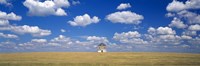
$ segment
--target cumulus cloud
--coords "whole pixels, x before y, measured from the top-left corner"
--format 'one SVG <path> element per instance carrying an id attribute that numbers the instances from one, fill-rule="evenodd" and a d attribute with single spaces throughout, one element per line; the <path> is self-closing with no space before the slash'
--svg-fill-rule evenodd
<path id="1" fill-rule="evenodd" d="M 94 36 L 89 36 L 88 35 L 87 40 L 93 43 L 108 43 L 109 42 L 106 37 L 102 37 Z"/>
<path id="2" fill-rule="evenodd" d="M 155 35 L 157 30 L 155 28 L 151 27 L 149 27 L 147 31 L 148 31 L 149 34 L 154 35 Z"/>
<path id="3" fill-rule="evenodd" d="M 0 47 L 1 51 L 6 49 L 4 49 L 4 48 L 8 48 L 5 50 L 7 50 L 7 51 L 12 49 L 16 49 L 16 47 L 17 47 L 15 42 L 7 41 L 3 42 L 0 42 Z"/>
<path id="4" fill-rule="evenodd" d="M 199 5 L 200 1 L 200 0 L 187 0 L 185 4 L 187 7 L 187 8 L 192 9 L 199 9 L 200 7 L 200 3 Z"/>
<path id="5" fill-rule="evenodd" d="M 51 39 L 51 42 L 54 43 L 59 43 L 64 44 L 62 43 L 67 44 L 72 44 L 72 39 L 63 35 L 59 35 L 59 36 L 53 39 Z"/>
<path id="6" fill-rule="evenodd" d="M 200 1 L 198 0 L 188 0 L 184 3 L 185 2 L 176 1 L 178 0 L 173 0 L 172 2 L 168 4 L 167 9 L 166 7 L 167 11 L 169 11 L 176 12 L 188 9 L 199 9 L 200 7 L 200 3 L 199 5 Z"/>
<path id="7" fill-rule="evenodd" d="M 200 25 L 199 24 L 195 24 L 195 25 L 188 26 L 190 27 L 187 29 L 194 31 L 200 31 Z"/>
<path id="8" fill-rule="evenodd" d="M 141 38 L 141 34 L 139 32 L 135 31 L 129 31 L 129 32 L 115 33 L 113 37 L 113 39 L 114 39 L 122 43 L 133 44 L 147 44 L 147 41 L 145 41 L 142 39 Z"/>
<path id="9" fill-rule="evenodd" d="M 15 26 L 11 27 L 10 31 L 11 30 L 14 32 L 22 34 L 27 33 L 31 34 L 31 35 L 40 37 L 41 36 L 47 36 L 51 34 L 51 31 L 49 30 L 45 30 L 41 29 L 37 26 L 32 26 L 25 25 L 21 26 Z"/>
<path id="10" fill-rule="evenodd" d="M 181 33 L 184 35 L 194 36 L 197 35 L 197 31 L 186 30 Z"/>
<path id="11" fill-rule="evenodd" d="M 64 29 L 59 30 L 64 33 L 65 32 L 67 31 Z"/>
<path id="12" fill-rule="evenodd" d="M 63 9 L 59 8 L 56 10 L 56 11 L 55 15 L 60 16 L 67 15 L 67 14 Z"/>
<path id="13" fill-rule="evenodd" d="M 171 27 L 182 28 L 186 28 L 188 29 L 184 29 L 182 33 L 182 36 L 178 36 L 176 35 L 177 37 L 181 37 L 178 39 L 182 42 L 192 44 L 196 44 L 194 43 L 198 44 L 200 42 L 196 42 L 196 41 L 198 37 L 194 38 L 194 36 L 198 35 L 198 31 L 200 31 L 200 24 L 199 26 L 200 22 L 200 15 L 198 14 L 199 13 L 192 10 L 196 10 L 200 9 L 199 5 L 200 1 L 200 0 L 188 0 L 184 2 L 178 1 L 179 0 L 174 0 L 169 4 L 168 5 L 166 9 L 170 12 L 168 13 L 171 13 L 172 16 L 169 17 L 174 17 L 174 18 L 171 23 L 171 24 L 168 25 Z M 185 25 L 184 23 L 185 21 Z M 188 41 L 185 41 L 186 40 Z"/>
<path id="14" fill-rule="evenodd" d="M 45 30 L 41 29 L 37 26 L 33 26 L 23 25 L 24 26 L 11 25 L 9 24 L 9 20 L 21 20 L 22 18 L 23 17 L 19 16 L 14 13 L 13 12 L 8 14 L 4 12 L 0 11 L 0 30 L 5 31 L 5 30 L 13 32 L 20 34 L 26 34 L 27 33 L 32 35 L 33 36 L 41 37 L 42 36 L 46 36 L 51 34 L 51 31 L 49 30 Z"/>
<path id="15" fill-rule="evenodd" d="M 144 17 L 143 16 L 130 11 L 120 11 L 122 12 L 118 12 L 112 13 L 106 16 L 106 19 L 114 23 L 118 23 L 131 24 L 138 24 L 142 22 L 140 21 L 144 19 Z"/>
<path id="16" fill-rule="evenodd" d="M 56 37 L 49 40 L 49 41 L 46 39 L 32 39 L 31 41 L 23 43 L 18 44 L 18 46 L 16 46 L 22 50 L 30 49 L 35 50 L 40 49 L 47 50 L 51 49 L 52 50 L 61 50 L 76 51 L 97 51 L 93 49 L 96 49 L 96 47 L 100 42 L 103 43 L 101 42 L 106 42 L 107 46 L 109 46 L 109 42 L 106 37 L 90 36 L 85 37 L 86 41 L 81 41 L 74 39 L 70 39 L 72 38 L 62 35 L 60 35 Z"/>
<path id="17" fill-rule="evenodd" d="M 44 43 L 48 41 L 45 39 L 32 39 L 31 42 Z"/>
<path id="18" fill-rule="evenodd" d="M 0 11 L 0 20 L 21 20 L 22 18 L 23 17 L 19 16 L 12 12 L 7 14 L 8 13 Z"/>
<path id="19" fill-rule="evenodd" d="M 188 40 L 190 38 L 187 36 L 194 36 L 198 35 L 198 31 L 200 31 L 200 24 L 199 26 L 200 22 L 200 15 L 198 14 L 199 13 L 192 10 L 196 10 L 200 9 L 199 5 L 200 1 L 200 0 L 188 0 L 184 2 L 179 1 L 177 0 L 173 0 L 172 2 L 168 4 L 167 8 L 166 8 L 169 13 L 170 13 L 169 15 L 170 17 L 174 17 L 174 18 L 171 23 L 172 24 L 169 24 L 170 27 L 183 28 L 184 28 L 183 32 L 182 33 L 183 36 L 181 36 L 182 39 L 186 39 L 186 36 Z M 192 38 L 188 41 L 190 41 L 194 38 Z"/>
<path id="20" fill-rule="evenodd" d="M 29 25 L 18 26 L 8 25 L 10 26 L 1 27 L 0 30 L 7 30 L 20 34 L 31 34 L 31 35 L 36 37 L 47 36 L 51 34 L 51 31 L 49 30 L 45 30 L 41 29 L 37 26 L 27 26 Z"/>
<path id="21" fill-rule="evenodd" d="M 0 0 L 0 4 L 3 4 L 8 6 L 13 5 L 7 1 L 9 0 Z"/>
<path id="22" fill-rule="evenodd" d="M 22 17 L 18 15 L 16 15 L 16 14 L 12 12 L 7 14 L 8 13 L 4 12 L 0 11 L 0 26 L 6 26 L 10 25 L 9 22 L 9 20 L 17 20 L 17 21 L 22 19 Z"/>
<path id="23" fill-rule="evenodd" d="M 22 29 L 18 31 L 15 30 L 15 32 L 22 33 L 29 33 L 33 35 L 34 36 L 40 36 L 38 37 L 43 36 L 47 36 L 51 34 L 51 31 L 49 30 L 40 29 L 38 26 L 29 26 L 25 25 L 23 26 L 19 27 L 21 26 L 15 28 L 18 29 Z M 29 31 L 32 30 L 33 30 L 33 31 Z M 34 31 L 34 30 L 35 30 L 36 31 Z"/>
<path id="24" fill-rule="evenodd" d="M 181 43 L 181 39 L 183 39 L 179 36 L 175 35 L 167 35 L 169 34 L 165 35 L 147 35 L 149 34 L 145 35 L 147 40 L 148 40 L 148 43 L 153 44 L 171 44 L 176 45 Z"/>
<path id="25" fill-rule="evenodd" d="M 173 13 L 168 13 L 166 14 L 165 15 L 165 16 L 170 17 L 174 17 L 176 15 Z"/>
<path id="26" fill-rule="evenodd" d="M 23 1 L 23 5 L 29 9 L 28 15 L 29 13 L 29 15 L 38 16 L 43 16 L 54 15 L 61 16 L 65 16 L 68 14 L 61 8 L 65 7 L 69 7 L 70 6 L 70 2 L 69 4 L 68 0 L 46 0 L 43 2 L 42 2 L 39 0 L 26 0 L 24 3 Z"/>
<path id="27" fill-rule="evenodd" d="M 157 30 L 157 34 L 176 34 L 175 30 L 172 30 L 172 28 L 166 27 L 159 27 Z"/>
<path id="28" fill-rule="evenodd" d="M 152 27 L 151 26 L 148 30 L 149 33 L 152 34 L 164 34 L 162 35 L 166 34 L 170 34 L 172 35 L 176 34 L 175 30 L 172 30 L 172 28 L 166 27 L 159 27 L 156 29 Z"/>
<path id="29" fill-rule="evenodd" d="M 161 27 L 155 28 L 151 27 L 148 29 L 148 33 L 150 34 L 145 34 L 146 39 L 150 42 L 148 43 L 157 44 L 180 44 L 181 42 L 181 37 L 177 35 L 176 34 L 175 30 L 172 30 L 172 28 L 166 27 Z"/>
<path id="30" fill-rule="evenodd" d="M 200 15 L 196 13 L 187 11 L 185 10 L 186 11 L 182 11 L 177 13 L 179 17 L 186 19 L 186 22 L 187 20 L 189 24 L 200 24 Z"/>
<path id="31" fill-rule="evenodd" d="M 71 26 L 82 26 L 83 27 L 93 23 L 98 23 L 100 20 L 97 16 L 91 17 L 87 14 L 82 15 L 84 16 L 76 16 L 73 21 L 68 21 Z"/>
<path id="32" fill-rule="evenodd" d="M 7 0 L 0 0 L 0 3 L 3 4 L 7 3 Z"/>
<path id="33" fill-rule="evenodd" d="M 9 21 L 7 20 L 1 20 L 0 18 L 0 26 L 5 26 L 9 25 Z"/>
<path id="34" fill-rule="evenodd" d="M 182 45 L 179 47 L 186 48 L 190 48 L 190 46 L 185 44 L 183 45 Z"/>
<path id="35" fill-rule="evenodd" d="M 7 38 L 18 38 L 18 36 L 13 34 L 8 34 L 0 33 L 0 37 Z"/>
<path id="36" fill-rule="evenodd" d="M 188 26 L 186 25 L 179 19 L 175 17 L 169 25 L 171 27 L 182 28 L 186 28 Z"/>
<path id="37" fill-rule="evenodd" d="M 195 38 L 190 40 L 189 43 L 192 44 L 200 44 L 200 38 L 198 37 Z"/>
<path id="38" fill-rule="evenodd" d="M 36 50 L 37 49 L 41 49 L 41 48 L 45 50 L 49 48 L 55 47 L 53 48 L 58 47 L 60 48 L 58 49 L 62 49 L 62 48 L 67 46 L 71 44 L 72 44 L 72 40 L 70 38 L 66 37 L 63 35 L 59 35 L 59 36 L 49 40 L 49 41 L 46 39 L 32 39 L 31 41 L 19 44 L 19 48 L 23 50 L 24 49 L 32 49 Z"/>
<path id="39" fill-rule="evenodd" d="M 126 8 L 131 8 L 131 7 L 130 3 L 122 3 L 116 8 L 119 10 L 128 9 Z"/>
<path id="40" fill-rule="evenodd" d="M 77 5 L 80 4 L 80 1 L 75 1 L 73 0 L 72 3 L 73 5 Z"/>
<path id="41" fill-rule="evenodd" d="M 182 35 L 181 38 L 184 39 L 189 39 L 187 40 L 192 39 L 192 37 L 187 35 Z"/>
<path id="42" fill-rule="evenodd" d="M 179 2 L 179 1 L 174 0 L 170 3 L 169 3 L 166 9 L 167 9 L 167 11 L 177 12 L 182 10 L 186 9 L 186 7 L 184 3 L 183 2 Z"/>

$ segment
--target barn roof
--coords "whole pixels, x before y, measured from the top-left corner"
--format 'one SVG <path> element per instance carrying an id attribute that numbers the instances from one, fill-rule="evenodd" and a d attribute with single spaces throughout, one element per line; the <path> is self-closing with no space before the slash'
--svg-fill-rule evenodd
<path id="1" fill-rule="evenodd" d="M 103 43 L 101 43 L 97 46 L 107 46 Z"/>

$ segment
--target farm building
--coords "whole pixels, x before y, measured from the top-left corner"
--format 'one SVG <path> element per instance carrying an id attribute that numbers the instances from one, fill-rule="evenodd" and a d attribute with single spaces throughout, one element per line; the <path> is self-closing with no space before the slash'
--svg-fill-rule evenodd
<path id="1" fill-rule="evenodd" d="M 98 46 L 98 52 L 106 52 L 106 45 L 104 43 L 100 43 Z"/>

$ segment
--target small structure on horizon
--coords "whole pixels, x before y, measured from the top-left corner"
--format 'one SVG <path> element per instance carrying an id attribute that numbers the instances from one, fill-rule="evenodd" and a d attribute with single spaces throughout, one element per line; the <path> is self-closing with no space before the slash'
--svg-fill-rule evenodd
<path id="1" fill-rule="evenodd" d="M 106 52 L 106 45 L 104 43 L 100 43 L 98 46 L 98 52 L 102 52 L 100 53 Z"/>

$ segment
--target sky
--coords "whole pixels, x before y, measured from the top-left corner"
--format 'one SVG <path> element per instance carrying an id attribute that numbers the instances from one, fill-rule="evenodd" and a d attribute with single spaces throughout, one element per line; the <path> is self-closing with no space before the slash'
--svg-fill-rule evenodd
<path id="1" fill-rule="evenodd" d="M 96 52 L 98 44 L 102 43 L 106 44 L 108 52 L 173 52 L 196 53 L 200 53 L 200 0 L 0 0 L 0 52 Z"/>

